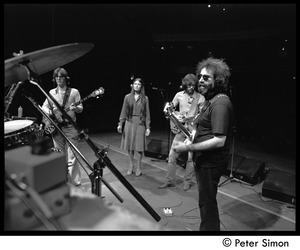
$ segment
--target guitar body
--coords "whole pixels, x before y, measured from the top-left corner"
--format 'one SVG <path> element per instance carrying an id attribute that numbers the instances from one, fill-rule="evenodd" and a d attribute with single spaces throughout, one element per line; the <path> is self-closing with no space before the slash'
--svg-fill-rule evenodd
<path id="1" fill-rule="evenodd" d="M 194 129 L 192 124 L 193 118 L 194 117 L 187 118 L 183 116 L 183 115 L 178 112 L 174 111 L 173 113 L 175 117 L 175 118 L 174 117 L 174 119 L 170 119 L 170 128 L 172 132 L 172 133 L 177 134 L 183 131 L 175 124 L 181 123 L 186 129 L 187 129 L 189 133 L 192 133 L 193 129 Z M 174 121 L 176 117 L 177 120 L 178 121 L 174 123 Z"/>
<path id="2" fill-rule="evenodd" d="M 47 135 L 53 135 L 56 130 L 55 126 L 51 123 L 49 119 L 44 116 L 43 119 L 43 123 L 45 124 L 44 131 Z M 104 94 L 104 89 L 105 88 L 101 87 L 100 88 L 94 91 L 89 95 L 79 101 L 74 104 L 74 106 L 76 106 L 82 103 L 92 97 L 100 97 L 98 96 Z M 60 123 L 59 123 L 57 118 L 55 114 L 49 117 L 56 122 L 54 123 L 59 126 Z M 70 107 L 69 107 L 65 109 L 65 112 L 68 112 L 70 109 Z"/>
<path id="3" fill-rule="evenodd" d="M 181 132 L 181 131 L 175 123 L 174 125 L 174 123 L 171 119 L 170 122 L 170 130 L 171 130 L 173 134 L 177 134 Z"/>
<path id="4" fill-rule="evenodd" d="M 195 130 L 193 126 L 193 118 L 195 117 L 191 117 L 187 118 L 179 112 L 174 111 L 174 107 L 172 103 L 168 103 L 165 108 L 164 111 L 167 116 L 170 120 L 170 125 L 171 131 L 175 134 L 177 134 L 181 132 L 192 142 L 194 138 L 195 132 Z"/>
<path id="5" fill-rule="evenodd" d="M 53 135 L 56 130 L 55 126 L 45 117 L 43 117 L 43 121 L 41 121 L 45 124 L 44 128 L 44 132 L 48 135 Z M 54 119 L 56 118 L 52 117 L 50 118 Z"/>

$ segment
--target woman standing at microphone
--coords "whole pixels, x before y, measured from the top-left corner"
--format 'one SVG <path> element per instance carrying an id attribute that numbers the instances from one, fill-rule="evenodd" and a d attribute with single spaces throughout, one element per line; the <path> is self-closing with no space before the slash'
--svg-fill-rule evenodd
<path id="1" fill-rule="evenodd" d="M 147 149 L 146 140 L 145 136 L 149 136 L 150 132 L 150 114 L 149 101 L 147 96 L 145 95 L 144 84 L 143 80 L 140 78 L 135 78 L 131 87 L 131 92 L 125 96 L 121 112 L 117 129 L 119 133 L 122 133 L 122 129 L 125 121 L 124 131 L 122 135 L 121 145 L 121 149 L 126 150 L 128 153 L 130 166 L 126 174 L 130 176 L 135 170 L 135 175 L 138 176 L 142 175 L 141 168 L 141 163 L 143 152 Z M 134 171 L 134 154 L 135 150 L 137 153 L 137 163 L 136 168 Z"/>

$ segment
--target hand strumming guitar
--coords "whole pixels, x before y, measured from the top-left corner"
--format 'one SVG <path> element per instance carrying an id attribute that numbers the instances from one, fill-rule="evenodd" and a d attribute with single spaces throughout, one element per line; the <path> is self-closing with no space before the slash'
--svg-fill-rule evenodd
<path id="1" fill-rule="evenodd" d="M 56 108 L 53 108 L 52 112 L 55 117 L 57 121 L 58 123 L 59 121 L 59 123 L 63 121 L 62 115 L 58 108 L 54 107 Z"/>
<path id="2" fill-rule="evenodd" d="M 189 147 L 186 147 L 192 143 L 190 140 L 186 139 L 184 142 L 178 141 L 179 142 L 174 142 L 174 143 L 173 147 L 172 147 L 174 151 L 180 153 L 189 151 Z"/>

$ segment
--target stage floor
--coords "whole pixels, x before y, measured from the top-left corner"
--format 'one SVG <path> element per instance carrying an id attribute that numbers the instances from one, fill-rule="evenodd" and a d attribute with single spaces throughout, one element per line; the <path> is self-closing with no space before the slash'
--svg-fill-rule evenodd
<path id="1" fill-rule="evenodd" d="M 142 176 L 138 177 L 134 175 L 126 176 L 126 172 L 129 164 L 127 153 L 119 148 L 121 140 L 121 134 L 114 132 L 104 133 L 90 134 L 90 138 L 100 149 L 104 146 L 110 146 L 107 155 L 113 165 L 126 179 L 162 219 L 157 223 L 150 214 L 128 190 L 109 168 L 105 167 L 103 173 L 103 177 L 116 192 L 125 201 L 121 203 L 109 189 L 103 183 L 101 190 L 101 197 L 107 201 L 132 212 L 159 225 L 164 231 L 198 231 L 201 219 L 200 218 L 198 206 L 198 195 L 196 183 L 187 191 L 183 191 L 182 177 L 185 170 L 178 165 L 176 184 L 175 188 L 157 189 L 164 181 L 167 164 L 165 160 L 147 157 L 143 157 Z M 219 205 L 219 209 L 222 231 L 296 231 L 295 207 L 291 204 L 262 196 L 263 181 L 254 185 L 249 185 L 244 183 L 233 181 L 229 181 L 220 186 L 217 197 Z M 241 155 L 265 162 L 266 169 L 274 169 L 290 173 L 294 173 L 295 169 L 295 159 L 285 155 L 281 155 L 276 152 L 270 152 L 270 150 L 264 150 L 258 146 L 236 140 L 235 145 L 235 153 Z M 92 172 L 86 165 L 84 161 L 80 160 L 82 164 L 82 184 L 81 189 L 85 192 L 91 193 L 91 184 L 88 175 Z M 94 152 L 83 139 L 79 144 L 78 148 L 81 152 L 92 165 L 97 159 Z M 147 140 L 168 140 L 169 136 L 160 131 L 153 131 Z M 165 216 L 162 209 L 166 207 L 173 209 L 173 216 Z M 220 183 L 222 183 L 228 178 L 225 176 L 221 178 Z"/>

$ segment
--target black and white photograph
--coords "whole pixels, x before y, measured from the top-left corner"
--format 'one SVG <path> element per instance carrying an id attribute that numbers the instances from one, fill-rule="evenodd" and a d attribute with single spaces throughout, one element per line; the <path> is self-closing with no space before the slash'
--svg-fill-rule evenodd
<path id="1" fill-rule="evenodd" d="M 237 4 L 221 3 L 123 3 L 5 3 L 4 8 L 4 176 L 2 235 L 66 234 L 153 235 L 268 235 L 296 235 L 296 3 L 241 3 Z M 219 241 L 212 242 L 212 247 L 272 247 L 291 247 L 290 239 L 278 238 L 230 240 L 224 237 Z"/>

